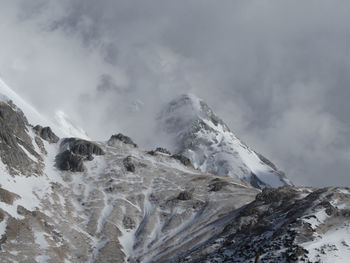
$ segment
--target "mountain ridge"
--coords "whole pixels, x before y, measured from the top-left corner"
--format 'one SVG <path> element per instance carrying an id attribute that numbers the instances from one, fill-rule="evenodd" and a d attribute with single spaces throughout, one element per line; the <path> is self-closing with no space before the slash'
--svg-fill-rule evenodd
<path id="1" fill-rule="evenodd" d="M 286 185 L 292 185 L 291 181 L 285 177 L 284 173 L 277 169 L 275 165 L 266 158 L 252 150 L 235 135 L 228 127 L 212 110 L 206 103 L 192 94 L 184 94 L 171 101 L 160 114 L 158 124 L 175 147 L 172 148 L 174 152 L 182 154 L 190 159 L 195 167 L 203 171 L 225 177 L 230 177 L 243 179 L 258 188 L 271 187 L 276 187 Z"/>
<path id="2" fill-rule="evenodd" d="M 76 138 L 57 138 L 54 129 L 27 122 L 24 112 L 8 100 L 0 102 L 0 167 L 1 175 L 0 198 L 0 262 L 58 263 L 62 262 L 117 263 L 159 263 L 182 262 L 191 263 L 218 262 L 317 262 L 346 262 L 350 255 L 350 187 L 331 187 L 319 189 L 308 187 L 286 186 L 275 188 L 265 187 L 261 190 L 241 179 L 206 173 L 183 163 L 181 158 L 162 148 L 147 152 L 139 148 L 129 137 L 118 134 L 105 141 L 93 141 Z"/>

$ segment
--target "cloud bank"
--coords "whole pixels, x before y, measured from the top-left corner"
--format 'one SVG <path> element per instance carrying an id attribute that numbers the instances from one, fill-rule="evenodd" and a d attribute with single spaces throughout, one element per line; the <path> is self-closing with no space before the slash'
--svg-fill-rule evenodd
<path id="1" fill-rule="evenodd" d="M 53 115 L 56 110 L 63 110 L 94 138 L 106 140 L 112 133 L 121 132 L 128 134 L 144 147 L 151 147 L 155 142 L 150 137 L 155 116 L 163 104 L 180 94 L 190 92 L 202 98 L 226 121 L 232 130 L 250 146 L 273 160 L 297 184 L 320 186 L 329 185 L 349 185 L 350 152 L 349 133 L 350 121 L 348 116 L 350 92 L 349 60 L 350 40 L 350 25 L 348 15 L 350 4 L 346 1 L 252 1 L 219 1 L 200 0 L 175 1 L 153 0 L 148 1 L 94 0 L 31 1 L 15 0 L 0 4 L 0 74 L 14 89 L 48 116 Z"/>

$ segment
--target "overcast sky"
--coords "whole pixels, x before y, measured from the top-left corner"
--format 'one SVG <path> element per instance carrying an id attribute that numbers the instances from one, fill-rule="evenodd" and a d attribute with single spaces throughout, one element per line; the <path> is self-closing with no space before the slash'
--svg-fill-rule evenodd
<path id="1" fill-rule="evenodd" d="M 349 169 L 350 165 L 350 107 L 348 101 L 350 97 L 350 36 L 349 1 L 330 1 L 318 0 L 302 1 L 258 0 L 254 1 L 210 0 L 150 0 L 146 1 L 120 0 L 14 0 L 1 2 L 0 17 L 0 76 L 24 98 L 49 117 L 57 110 L 62 110 L 86 130 L 91 137 L 106 140 L 112 133 L 121 132 L 128 134 L 144 147 L 148 147 L 155 142 L 149 140 L 154 117 L 163 104 L 180 94 L 190 92 L 205 100 L 240 138 L 253 148 L 269 158 L 285 171 L 288 177 L 297 184 L 317 186 L 336 185 L 350 185 Z"/>

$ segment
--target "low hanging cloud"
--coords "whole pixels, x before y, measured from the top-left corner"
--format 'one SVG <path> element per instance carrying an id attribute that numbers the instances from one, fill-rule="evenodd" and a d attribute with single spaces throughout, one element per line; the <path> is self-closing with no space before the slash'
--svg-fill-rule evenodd
<path id="1" fill-rule="evenodd" d="M 16 0 L 2 3 L 0 11 L 0 75 L 14 89 L 48 116 L 52 116 L 56 110 L 62 110 L 87 131 L 91 137 L 104 140 L 113 133 L 122 132 L 131 136 L 144 147 L 153 147 L 157 142 L 152 134 L 156 115 L 164 104 L 179 94 L 190 92 L 202 98 L 226 121 L 233 131 L 249 145 L 274 161 L 296 184 L 315 185 L 348 185 L 350 181 L 348 176 L 350 155 L 348 105 L 350 76 L 349 71 L 350 24 L 347 11 L 350 5 L 347 1 L 308 1 L 303 3 L 295 1 L 211 1 L 207 0 L 165 1 L 77 0 L 71 1 Z"/>

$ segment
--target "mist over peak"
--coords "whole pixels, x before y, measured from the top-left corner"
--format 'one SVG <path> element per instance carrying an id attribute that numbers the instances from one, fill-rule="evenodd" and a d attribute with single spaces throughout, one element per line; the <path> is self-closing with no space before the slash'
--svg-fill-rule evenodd
<path id="1" fill-rule="evenodd" d="M 1 75 L 8 84 L 29 103 L 36 106 L 39 111 L 51 116 L 59 109 L 67 113 L 74 123 L 86 130 L 90 137 L 104 139 L 117 132 L 127 133 L 146 147 L 152 145 L 145 134 L 152 134 L 156 117 L 165 104 L 181 94 L 193 93 L 202 98 L 226 122 L 227 126 L 260 152 L 265 153 L 300 183 L 308 185 L 318 184 L 323 185 L 348 183 L 349 157 L 350 147 L 348 138 L 350 134 L 348 113 L 349 83 L 349 61 L 345 59 L 349 44 L 348 3 L 335 4 L 325 1 L 313 1 L 303 4 L 303 9 L 294 1 L 246 1 L 216 3 L 208 1 L 185 1 L 176 2 L 153 0 L 146 3 L 136 3 L 122 0 L 112 1 L 108 0 L 49 1 L 35 0 L 31 1 L 16 0 L 2 4 L 0 14 L 1 33 L 0 68 Z M 329 173 L 336 174 L 336 179 L 327 177 Z"/>

